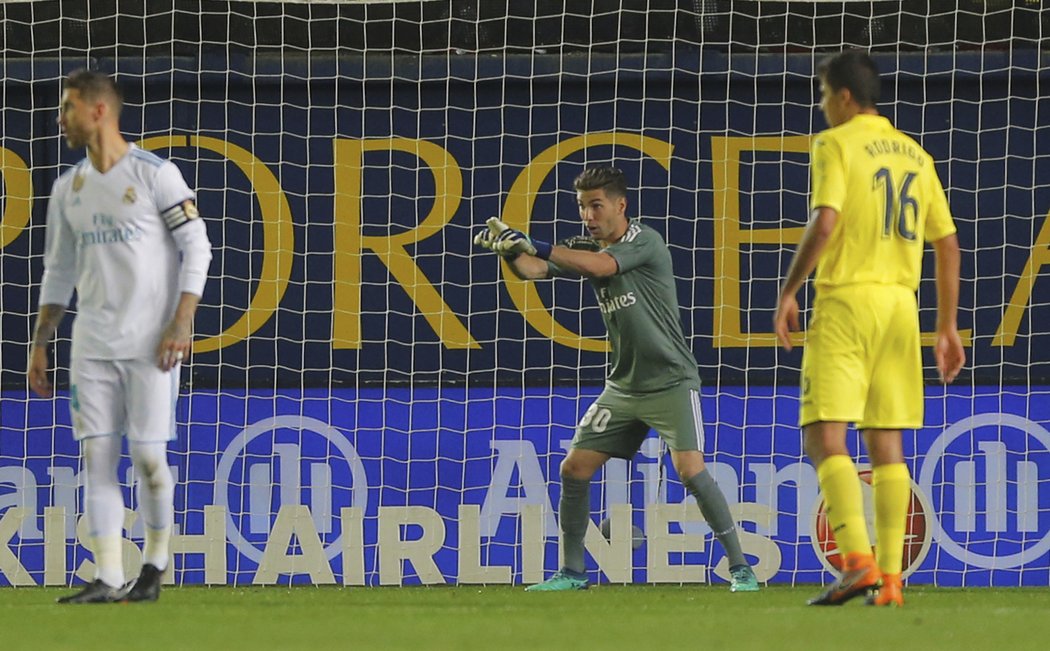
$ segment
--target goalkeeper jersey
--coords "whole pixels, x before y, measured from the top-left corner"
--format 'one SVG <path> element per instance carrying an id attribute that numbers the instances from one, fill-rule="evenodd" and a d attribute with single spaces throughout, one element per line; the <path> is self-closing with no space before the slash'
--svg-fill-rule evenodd
<path id="1" fill-rule="evenodd" d="M 603 250 L 615 258 L 620 269 L 611 277 L 590 279 L 606 326 L 611 347 L 610 364 L 607 380 L 609 386 L 627 393 L 649 393 L 663 390 L 686 382 L 698 387 L 700 382 L 695 359 L 685 340 L 681 324 L 671 256 L 661 236 L 653 229 L 633 219 L 623 237 Z M 554 275 L 561 275 L 561 271 L 552 265 Z"/>
<path id="2" fill-rule="evenodd" d="M 93 359 L 138 359 L 154 357 L 163 332 L 174 313 L 181 291 L 202 295 L 211 256 L 206 230 L 193 203 L 193 196 L 176 165 L 130 144 L 128 152 L 105 174 L 98 172 L 87 158 L 62 174 L 54 183 L 48 205 L 45 256 L 39 303 L 67 306 L 76 290 L 77 303 L 72 336 L 71 357 Z"/>

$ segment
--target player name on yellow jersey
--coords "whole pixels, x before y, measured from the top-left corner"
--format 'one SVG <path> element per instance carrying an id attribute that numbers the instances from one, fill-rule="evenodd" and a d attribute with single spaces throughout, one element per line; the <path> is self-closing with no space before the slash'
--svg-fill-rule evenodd
<path id="1" fill-rule="evenodd" d="M 871 141 L 864 145 L 864 151 L 872 158 L 889 155 L 898 156 L 904 156 L 915 162 L 920 168 L 925 166 L 927 157 L 924 151 L 910 141 L 892 140 L 885 138 L 880 138 Z"/>

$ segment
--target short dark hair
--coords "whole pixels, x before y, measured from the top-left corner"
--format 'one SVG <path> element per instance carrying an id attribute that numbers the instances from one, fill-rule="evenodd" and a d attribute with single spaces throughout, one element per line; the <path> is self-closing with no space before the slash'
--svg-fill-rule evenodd
<path id="1" fill-rule="evenodd" d="M 626 197 L 627 191 L 627 185 L 625 177 L 621 170 L 611 167 L 595 167 L 584 170 L 574 181 L 574 187 L 577 192 L 602 189 L 608 197 Z"/>
<path id="2" fill-rule="evenodd" d="M 77 90 L 84 99 L 89 100 L 105 99 L 109 101 L 118 114 L 123 106 L 123 92 L 111 77 L 99 71 L 84 69 L 78 69 L 69 74 L 64 83 L 64 88 L 68 90 Z"/>
<path id="3" fill-rule="evenodd" d="M 878 68 L 868 53 L 861 50 L 847 50 L 828 57 L 821 61 L 817 68 L 818 75 L 831 90 L 838 91 L 844 88 L 849 90 L 854 100 L 863 108 L 874 108 L 880 97 L 881 86 Z"/>

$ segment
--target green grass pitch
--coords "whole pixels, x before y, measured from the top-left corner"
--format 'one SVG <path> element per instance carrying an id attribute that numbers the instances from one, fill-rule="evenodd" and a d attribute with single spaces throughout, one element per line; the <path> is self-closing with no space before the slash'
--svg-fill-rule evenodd
<path id="1" fill-rule="evenodd" d="M 921 650 L 948 649 L 1046 649 L 1050 643 L 1050 588 L 962 589 L 907 588 L 904 610 L 866 608 L 858 600 L 841 608 L 812 608 L 803 604 L 818 588 L 773 586 L 752 594 L 730 594 L 725 586 L 597 586 L 585 592 L 549 594 L 526 593 L 519 587 L 500 586 L 344 588 L 328 587 L 166 588 L 157 604 L 58 606 L 53 601 L 69 590 L 52 588 L 0 588 L 0 648 L 57 650 L 184 649 L 258 650 L 269 649 L 639 649 L 846 649 Z"/>

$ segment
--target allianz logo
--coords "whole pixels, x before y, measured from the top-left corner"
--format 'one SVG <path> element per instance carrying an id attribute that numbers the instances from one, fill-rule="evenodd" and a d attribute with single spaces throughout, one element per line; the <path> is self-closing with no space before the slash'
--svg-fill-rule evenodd
<path id="1" fill-rule="evenodd" d="M 325 554 L 330 561 L 340 553 L 342 533 L 333 536 L 335 515 L 339 506 L 351 506 L 367 510 L 369 485 L 365 467 L 355 447 L 340 431 L 322 420 L 294 415 L 283 415 L 259 421 L 249 426 L 233 439 L 223 452 L 216 468 L 213 504 L 225 508 L 228 538 L 241 553 L 255 561 L 262 561 L 263 549 L 272 526 L 272 515 L 278 511 L 278 506 L 308 506 L 317 533 L 324 540 Z M 331 457 L 304 463 L 299 443 L 276 442 L 278 430 L 291 430 L 300 441 L 306 435 L 321 436 Z M 339 486 L 342 492 L 349 490 L 349 504 L 333 506 L 333 464 L 342 465 Z M 272 504 L 274 487 L 279 490 L 279 505 Z M 261 438 L 258 449 L 252 448 L 251 443 Z M 307 470 L 304 483 L 301 471 L 304 466 Z"/>
<path id="2" fill-rule="evenodd" d="M 1050 472 L 1039 470 L 1050 468 L 1050 434 L 1045 427 L 1022 416 L 1006 413 L 982 413 L 957 421 L 940 434 L 923 456 L 917 484 L 930 501 L 938 517 L 932 519 L 934 539 L 943 550 L 968 565 L 989 569 L 1020 567 L 1050 552 L 1050 517 L 1040 518 L 1041 502 L 1050 491 Z"/>

